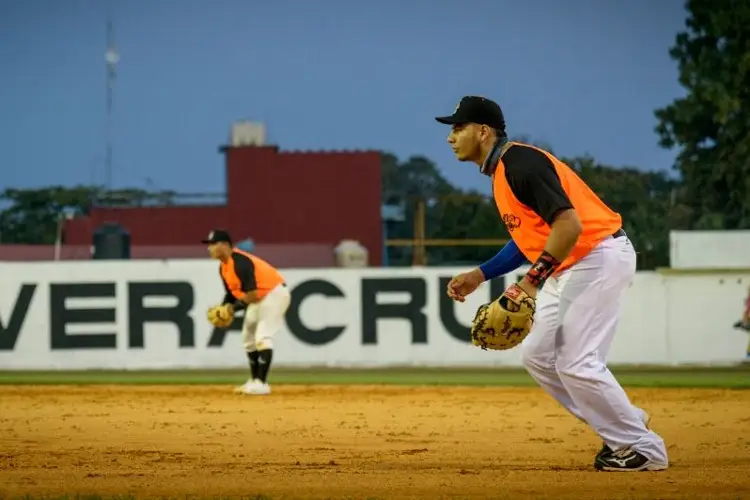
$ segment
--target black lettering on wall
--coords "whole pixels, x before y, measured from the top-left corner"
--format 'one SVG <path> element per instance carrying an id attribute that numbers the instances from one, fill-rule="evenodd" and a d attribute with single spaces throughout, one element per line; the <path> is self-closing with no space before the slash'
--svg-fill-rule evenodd
<path id="1" fill-rule="evenodd" d="M 23 284 L 13 307 L 11 311 L 6 325 L 0 317 L 0 350 L 13 350 L 27 315 L 36 288 L 36 284 Z"/>
<path id="2" fill-rule="evenodd" d="M 450 298 L 447 294 L 447 284 L 451 281 L 452 277 L 441 277 L 439 280 L 439 311 L 441 322 L 448 333 L 454 338 L 460 341 L 470 343 L 470 326 L 461 324 L 457 319 L 455 315 L 455 301 Z"/>
<path id="3" fill-rule="evenodd" d="M 51 284 L 49 291 L 50 315 L 50 333 L 51 349 L 116 349 L 116 332 L 109 332 L 82 334 L 67 334 L 67 324 L 115 323 L 116 319 L 116 312 L 115 308 L 68 309 L 66 305 L 66 298 L 115 298 L 115 283 L 67 283 L 65 284 Z"/>
<path id="4" fill-rule="evenodd" d="M 195 346 L 194 322 L 189 313 L 194 304 L 194 297 L 192 285 L 187 282 L 145 282 L 141 283 L 130 283 L 128 288 L 129 302 L 129 348 L 143 348 L 145 343 L 144 338 L 145 324 L 153 322 L 170 323 L 177 327 L 180 348 Z M 169 307 L 146 307 L 144 303 L 145 297 L 172 297 L 177 299 L 177 304 Z"/>
<path id="5" fill-rule="evenodd" d="M 322 295 L 329 298 L 340 298 L 345 297 L 343 291 L 334 284 L 324 280 L 309 280 L 295 287 L 291 294 L 291 302 L 286 314 L 286 320 L 288 328 L 293 335 L 304 343 L 318 346 L 333 342 L 345 331 L 347 325 L 328 326 L 317 329 L 312 329 L 303 323 L 299 313 L 302 302 L 311 295 Z"/>
<path id="6" fill-rule="evenodd" d="M 214 327 L 207 346 L 210 347 L 222 347 L 227 334 L 231 331 L 241 332 L 244 319 L 244 316 L 235 316 L 232 324 L 227 328 L 222 328 Z"/>
<path id="7" fill-rule="evenodd" d="M 439 310 L 441 322 L 448 333 L 454 338 L 463 342 L 470 343 L 470 331 L 471 325 L 464 325 L 458 321 L 455 315 L 455 302 L 447 294 L 447 286 L 452 277 L 441 277 L 439 280 L 439 288 L 438 292 L 440 297 L 439 304 Z M 490 286 L 489 295 L 485 301 L 481 301 L 484 303 L 497 299 L 505 290 L 505 277 L 501 277 L 490 280 Z"/>
<path id="8" fill-rule="evenodd" d="M 426 284 L 422 278 L 364 278 L 362 282 L 362 341 L 364 345 L 377 344 L 377 323 L 379 319 L 391 318 L 408 320 L 411 324 L 412 330 L 412 344 L 427 344 L 427 319 L 423 309 L 426 304 Z M 399 304 L 378 304 L 378 294 L 382 292 L 405 292 L 410 294 L 410 299 L 407 303 Z"/>

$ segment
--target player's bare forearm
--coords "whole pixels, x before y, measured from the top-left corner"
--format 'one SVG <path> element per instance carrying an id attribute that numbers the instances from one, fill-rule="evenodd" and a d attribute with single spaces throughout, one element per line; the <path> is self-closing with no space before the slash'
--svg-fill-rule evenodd
<path id="1" fill-rule="evenodd" d="M 559 214 L 551 226 L 551 232 L 547 240 L 544 250 L 559 262 L 564 261 L 568 256 L 574 247 L 582 231 L 582 224 L 579 217 L 574 209 L 568 209 Z"/>

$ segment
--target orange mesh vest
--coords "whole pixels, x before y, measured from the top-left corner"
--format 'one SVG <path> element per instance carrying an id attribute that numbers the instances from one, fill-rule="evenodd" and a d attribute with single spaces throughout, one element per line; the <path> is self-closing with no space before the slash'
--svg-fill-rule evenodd
<path id="1" fill-rule="evenodd" d="M 551 161 L 561 182 L 563 188 L 575 209 L 582 223 L 583 230 L 569 256 L 561 263 L 556 274 L 570 267 L 584 257 L 602 240 L 618 231 L 622 225 L 621 216 L 609 208 L 584 182 L 575 171 L 549 153 L 529 145 L 516 143 L 509 143 L 533 148 L 545 154 Z M 504 163 L 501 156 L 493 176 L 493 196 L 503 221 L 515 243 L 530 262 L 535 262 L 542 252 L 551 231 L 550 226 L 534 212 L 516 198 L 506 180 Z"/>
<path id="2" fill-rule="evenodd" d="M 236 248 L 234 248 L 233 253 L 240 254 L 250 259 L 253 263 L 258 295 L 261 298 L 265 297 L 269 292 L 284 281 L 283 277 L 277 269 L 262 259 L 256 256 Z M 235 271 L 233 259 L 228 259 L 225 263 L 221 263 L 221 274 L 232 294 L 237 298 L 244 296 L 244 292 L 241 289 L 241 282 Z"/>

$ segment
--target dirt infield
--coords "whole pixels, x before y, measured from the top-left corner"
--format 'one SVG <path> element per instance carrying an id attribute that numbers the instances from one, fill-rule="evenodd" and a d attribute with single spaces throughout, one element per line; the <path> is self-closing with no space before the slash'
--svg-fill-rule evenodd
<path id="1" fill-rule="evenodd" d="M 81 494 L 156 496 L 245 496 L 263 494 L 275 500 L 283 498 L 512 498 L 585 499 L 750 498 L 750 391 L 694 390 L 630 390 L 631 397 L 653 415 L 652 426 L 668 440 L 673 466 L 665 472 L 624 474 L 594 472 L 591 464 L 600 444 L 596 436 L 538 389 L 330 386 L 277 386 L 273 395 L 266 397 L 235 396 L 230 387 L 176 386 L 153 387 L 119 386 L 61 387 L 0 386 L 0 493 L 7 496 Z"/>

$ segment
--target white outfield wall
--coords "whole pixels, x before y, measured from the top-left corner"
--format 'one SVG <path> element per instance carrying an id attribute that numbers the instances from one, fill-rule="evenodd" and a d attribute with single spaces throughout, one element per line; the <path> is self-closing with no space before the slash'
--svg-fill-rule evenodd
<path id="1" fill-rule="evenodd" d="M 674 269 L 750 269 L 750 230 L 711 230 L 701 231 L 692 230 L 688 231 L 670 231 L 669 235 L 670 247 L 670 267 Z"/>
<path id="2" fill-rule="evenodd" d="M 214 261 L 177 260 L 28 263 L 0 263 L 0 370 L 45 369 L 126 369 L 246 367 L 246 357 L 242 351 L 238 316 L 232 330 L 214 330 L 206 321 L 205 310 L 224 295 Z M 468 343 L 468 327 L 477 307 L 505 287 L 503 278 L 484 285 L 463 304 L 453 303 L 445 295 L 445 282 L 462 268 L 410 268 L 406 269 L 333 269 L 283 270 L 294 296 L 284 329 L 276 336 L 274 366 L 385 366 L 389 365 L 456 366 L 520 366 L 519 351 L 498 352 L 482 351 Z M 731 328 L 739 318 L 750 281 L 750 271 L 730 274 L 681 275 L 639 272 L 627 295 L 621 322 L 609 359 L 612 364 L 722 364 L 743 360 L 748 336 Z"/>

